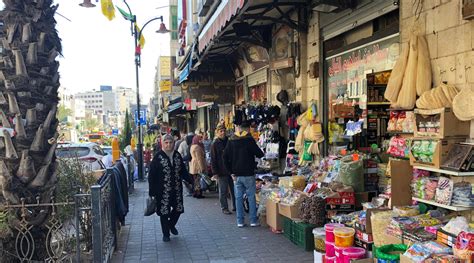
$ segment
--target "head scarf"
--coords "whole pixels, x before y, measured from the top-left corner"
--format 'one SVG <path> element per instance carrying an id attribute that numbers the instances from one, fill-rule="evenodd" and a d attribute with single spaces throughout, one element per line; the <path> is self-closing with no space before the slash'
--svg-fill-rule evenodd
<path id="1" fill-rule="evenodd" d="M 174 142 L 174 140 L 173 136 L 169 134 L 166 134 L 162 136 L 162 142 L 163 142 L 167 140 Z"/>
<path id="2" fill-rule="evenodd" d="M 162 144 L 166 141 L 170 141 L 174 143 L 174 138 L 170 134 L 166 134 L 162 136 Z M 162 147 L 163 152 L 165 152 L 168 156 L 173 164 L 173 160 L 174 146 L 173 149 L 169 152 L 165 151 Z"/>
<path id="3" fill-rule="evenodd" d="M 195 135 L 192 140 L 192 144 L 194 145 L 198 145 L 202 147 L 204 150 L 204 146 L 202 142 L 201 141 L 202 137 L 199 135 Z"/>

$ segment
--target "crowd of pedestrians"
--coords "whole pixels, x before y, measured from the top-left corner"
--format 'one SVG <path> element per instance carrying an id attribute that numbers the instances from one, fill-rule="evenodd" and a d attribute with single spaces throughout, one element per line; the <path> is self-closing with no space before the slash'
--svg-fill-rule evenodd
<path id="1" fill-rule="evenodd" d="M 149 164 L 148 176 L 149 188 L 149 196 L 155 200 L 156 213 L 160 218 L 164 242 L 170 241 L 170 234 L 179 235 L 176 226 L 180 214 L 184 212 L 183 199 L 183 189 L 190 196 L 200 199 L 204 197 L 204 189 L 209 186 L 211 179 L 217 184 L 220 204 L 223 214 L 228 215 L 232 214 L 228 201 L 230 196 L 232 211 L 236 211 L 237 215 L 236 223 L 238 227 L 245 227 L 244 198 L 247 198 L 249 206 L 249 223 L 251 227 L 259 226 L 257 217 L 256 198 L 256 182 L 255 178 L 256 158 L 263 158 L 263 153 L 249 132 L 250 124 L 244 121 L 230 137 L 223 123 L 218 124 L 215 133 L 215 140 L 210 140 L 208 134 L 197 129 L 194 133 L 183 134 L 176 131 L 160 136 L 154 147 L 154 154 Z"/>

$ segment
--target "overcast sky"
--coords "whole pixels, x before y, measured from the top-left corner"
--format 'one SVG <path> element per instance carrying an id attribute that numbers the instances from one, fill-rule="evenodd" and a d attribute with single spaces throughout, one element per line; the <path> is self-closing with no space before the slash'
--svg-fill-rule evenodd
<path id="1" fill-rule="evenodd" d="M 61 85 L 73 94 L 87 90 L 98 89 L 102 85 L 123 86 L 135 89 L 134 45 L 130 30 L 130 23 L 124 20 L 117 9 L 115 18 L 111 22 L 101 13 L 100 1 L 92 0 L 97 6 L 93 8 L 83 8 L 78 5 L 83 0 L 55 0 L 59 5 L 58 12 L 72 21 L 69 21 L 56 14 L 57 29 L 62 40 L 63 52 L 64 57 L 60 59 Z M 144 34 L 146 41 L 145 47 L 142 51 L 142 65 L 140 69 L 140 91 L 144 104 L 148 103 L 148 99 L 153 96 L 155 68 L 159 55 L 169 55 L 169 34 L 160 34 L 154 33 L 160 26 L 160 21 L 153 21 L 145 28 Z M 166 27 L 170 28 L 168 7 L 156 9 L 168 5 L 168 0 L 129 0 L 128 2 L 137 19 L 140 26 L 153 17 L 164 15 Z M 126 7 L 122 0 L 113 0 L 114 4 L 127 11 Z"/>

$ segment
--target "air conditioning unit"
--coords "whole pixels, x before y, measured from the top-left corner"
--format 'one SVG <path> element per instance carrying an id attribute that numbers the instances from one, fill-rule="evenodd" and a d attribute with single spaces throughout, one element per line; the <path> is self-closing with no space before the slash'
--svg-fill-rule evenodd
<path id="1" fill-rule="evenodd" d="M 214 2 L 214 0 L 199 0 L 198 3 L 198 16 L 201 17 L 205 17 L 208 13 L 211 7 Z"/>

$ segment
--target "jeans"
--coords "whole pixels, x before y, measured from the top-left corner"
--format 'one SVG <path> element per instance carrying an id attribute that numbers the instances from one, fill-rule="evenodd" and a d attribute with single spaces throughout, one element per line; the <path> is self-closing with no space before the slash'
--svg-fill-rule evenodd
<path id="1" fill-rule="evenodd" d="M 250 224 L 254 224 L 258 223 L 257 217 L 256 204 L 256 196 L 255 198 L 256 190 L 256 181 L 255 176 L 239 176 L 235 182 L 235 187 L 237 211 L 237 224 L 244 224 L 244 214 L 243 199 L 244 193 L 246 194 L 249 202 L 249 208 Z"/>
<path id="2" fill-rule="evenodd" d="M 176 226 L 176 224 L 180 216 L 180 213 L 176 213 L 175 211 L 170 211 L 172 212 L 168 215 L 160 216 L 160 219 L 163 236 L 169 237 L 170 235 L 170 229 Z"/>
<path id="3" fill-rule="evenodd" d="M 228 210 L 228 206 L 227 195 L 229 192 L 229 188 L 230 190 L 230 194 L 233 207 L 234 208 L 236 208 L 235 200 L 234 187 L 234 183 L 232 178 L 228 175 L 229 176 L 219 176 L 218 178 L 219 194 L 219 198 L 222 210 Z"/>

